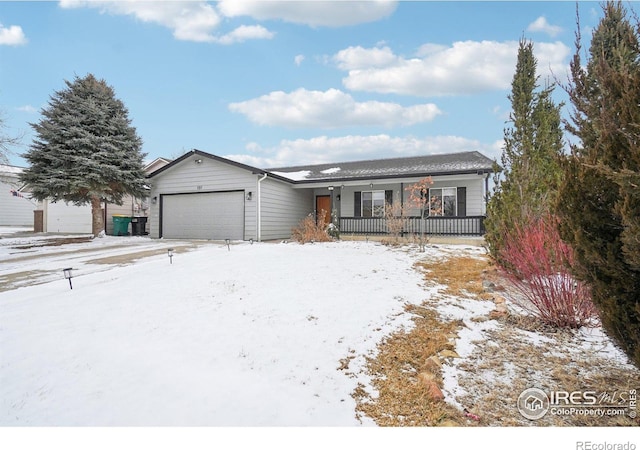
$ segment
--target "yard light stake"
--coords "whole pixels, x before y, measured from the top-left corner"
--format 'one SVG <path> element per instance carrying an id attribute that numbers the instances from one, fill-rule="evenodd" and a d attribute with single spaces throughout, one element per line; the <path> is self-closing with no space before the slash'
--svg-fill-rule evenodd
<path id="1" fill-rule="evenodd" d="M 70 268 L 64 268 L 63 271 L 65 279 L 68 279 L 69 283 L 70 289 L 73 289 L 72 284 L 72 276 L 73 278 L 72 270 L 74 269 Z"/>
<path id="2" fill-rule="evenodd" d="M 228 251 L 230 251 L 230 239 L 225 239 L 225 242 L 228 248 Z"/>
<path id="3" fill-rule="evenodd" d="M 172 259 L 174 250 L 173 248 L 169 248 L 168 251 L 168 255 L 170 260 L 170 264 L 172 264 Z"/>

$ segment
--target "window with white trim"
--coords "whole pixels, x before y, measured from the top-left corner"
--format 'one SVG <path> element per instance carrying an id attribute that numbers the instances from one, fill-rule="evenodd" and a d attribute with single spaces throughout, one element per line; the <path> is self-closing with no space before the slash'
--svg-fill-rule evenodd
<path id="1" fill-rule="evenodd" d="M 429 216 L 441 216 L 452 217 L 457 215 L 457 188 L 435 188 L 429 189 Z"/>
<path id="2" fill-rule="evenodd" d="M 383 217 L 385 210 L 385 190 L 379 191 L 363 191 L 361 194 L 361 217 Z"/>

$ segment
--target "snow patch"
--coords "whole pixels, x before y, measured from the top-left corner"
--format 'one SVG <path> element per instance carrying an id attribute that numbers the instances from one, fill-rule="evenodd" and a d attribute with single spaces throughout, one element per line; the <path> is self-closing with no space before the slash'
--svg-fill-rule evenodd
<path id="1" fill-rule="evenodd" d="M 190 251 L 175 253 L 171 264 L 165 249 L 186 243 L 140 237 L 106 237 L 85 243 L 17 250 L 10 244 L 38 244 L 42 238 L 0 239 L 0 258 L 8 258 L 0 267 L 0 276 L 26 274 L 31 284 L 0 293 L 0 346 L 3 355 L 0 370 L 0 426 L 358 426 L 352 393 L 359 383 L 371 384 L 363 369 L 383 337 L 412 322 L 404 310 L 406 303 L 420 304 L 425 297 L 420 274 L 411 268 L 413 259 L 405 253 L 374 243 L 346 242 L 307 245 L 234 242 L 229 248 L 221 242 L 191 244 Z M 128 264 L 93 261 L 108 256 L 164 248 L 164 252 Z M 63 277 L 62 268 L 74 266 L 73 290 Z M 347 370 L 339 370 L 342 358 L 355 355 Z M 37 253 L 38 259 L 26 259 Z"/>
<path id="2" fill-rule="evenodd" d="M 308 170 L 302 170 L 304 171 L 290 172 L 279 172 L 275 171 L 270 173 L 275 175 L 287 178 L 294 181 L 300 181 L 306 179 L 312 173 Z"/>

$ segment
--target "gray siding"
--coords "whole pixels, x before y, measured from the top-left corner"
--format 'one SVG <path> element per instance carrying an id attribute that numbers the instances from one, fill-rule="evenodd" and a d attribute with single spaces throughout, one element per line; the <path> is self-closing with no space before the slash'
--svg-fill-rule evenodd
<path id="1" fill-rule="evenodd" d="M 466 187 L 466 200 L 467 216 L 477 216 L 484 215 L 485 211 L 484 202 L 484 179 L 478 176 L 471 176 L 474 178 L 468 179 L 444 180 L 440 180 L 434 177 L 434 183 L 430 188 L 462 187 Z"/>
<path id="2" fill-rule="evenodd" d="M 257 239 L 256 227 L 257 193 L 257 182 L 258 176 L 244 169 L 208 158 L 200 156 L 192 156 L 150 179 L 152 187 L 150 198 L 157 198 L 156 203 L 151 202 L 150 217 L 150 225 L 149 229 L 151 237 L 158 238 L 160 230 L 160 195 L 174 193 L 222 192 L 242 190 L 246 193 L 252 192 L 252 199 L 245 201 L 245 226 L 244 233 L 245 239 Z M 201 164 L 196 164 L 195 159 L 201 160 Z"/>
<path id="3" fill-rule="evenodd" d="M 313 212 L 313 194 L 312 190 L 302 189 L 293 189 L 291 185 L 287 183 L 267 178 L 261 184 L 261 214 L 262 212 L 261 225 L 262 230 L 261 237 L 262 240 L 279 239 L 289 238 L 291 235 L 291 229 L 297 225 L 306 215 Z"/>
<path id="4" fill-rule="evenodd" d="M 457 177 L 433 177 L 434 184 L 429 187 L 434 188 L 453 187 L 451 188 L 466 187 L 466 216 L 479 216 L 485 214 L 484 191 L 484 178 L 474 175 L 462 175 Z M 419 180 L 417 179 L 404 181 L 401 187 L 400 182 L 380 184 L 374 182 L 373 188 L 367 184 L 352 186 L 346 186 L 341 189 L 341 196 L 340 207 L 341 217 L 354 217 L 354 192 L 358 191 L 385 190 L 393 190 L 393 201 L 396 202 L 403 197 L 405 206 L 410 193 L 404 190 Z M 419 209 L 407 209 L 404 215 L 413 216 L 420 216 Z"/>
<path id="5" fill-rule="evenodd" d="M 113 225 L 113 215 L 138 216 L 146 216 L 148 213 L 148 205 L 149 207 L 148 199 L 143 200 L 134 198 L 130 196 L 125 196 L 122 205 L 112 204 L 111 203 L 107 204 L 107 214 L 105 226 L 106 232 L 108 235 L 112 235 L 114 226 Z M 146 229 L 148 231 L 151 223 L 147 220 Z M 129 232 L 133 231 L 131 225 L 129 227 Z"/>

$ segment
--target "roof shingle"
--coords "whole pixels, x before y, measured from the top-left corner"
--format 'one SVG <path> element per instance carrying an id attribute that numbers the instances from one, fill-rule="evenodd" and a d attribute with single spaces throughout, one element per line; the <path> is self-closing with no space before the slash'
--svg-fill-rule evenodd
<path id="1" fill-rule="evenodd" d="M 493 173 L 493 161 L 487 157 L 476 151 L 467 152 L 409 157 L 360 161 L 276 168 L 268 169 L 269 172 L 300 182 L 327 181 L 335 181 L 359 179 L 407 177 L 475 173 L 479 172 L 486 173 Z"/>

